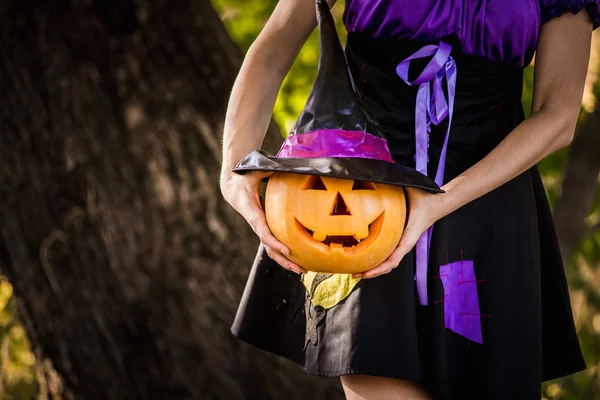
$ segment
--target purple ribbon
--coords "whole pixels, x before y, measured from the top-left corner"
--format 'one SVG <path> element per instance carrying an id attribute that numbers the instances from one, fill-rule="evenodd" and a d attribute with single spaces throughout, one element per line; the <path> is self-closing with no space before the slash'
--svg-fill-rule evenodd
<path id="1" fill-rule="evenodd" d="M 355 131 L 346 131 L 338 129 L 328 129 L 313 131 L 308 133 L 292 135 L 286 139 L 276 157 L 295 158 L 313 158 L 328 157 L 343 158 L 347 157 L 352 158 L 367 158 L 385 161 L 392 163 L 394 162 L 391 156 L 386 140 L 365 132 Z"/>
<path id="2" fill-rule="evenodd" d="M 419 85 L 416 102 L 415 117 L 415 154 L 416 170 L 427 175 L 429 136 L 431 129 L 431 123 L 437 125 L 448 116 L 448 125 L 435 178 L 435 182 L 441 187 L 443 183 L 446 153 L 453 111 L 456 83 L 456 64 L 450 54 L 452 46 L 441 41 L 439 45 L 428 45 L 423 47 L 403 61 L 396 67 L 396 72 L 408 85 L 413 86 Z M 433 227 L 432 225 L 418 240 L 416 244 L 416 283 L 420 305 L 428 305 L 427 286 L 427 274 L 430 243 Z M 433 56 L 423 71 L 413 82 L 407 77 L 411 60 Z M 447 100 L 442 87 L 442 81 L 445 77 L 447 82 L 448 94 Z"/>

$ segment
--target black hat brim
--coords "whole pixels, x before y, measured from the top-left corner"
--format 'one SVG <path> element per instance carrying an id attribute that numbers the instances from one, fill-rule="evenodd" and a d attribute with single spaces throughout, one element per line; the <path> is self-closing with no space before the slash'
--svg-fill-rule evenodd
<path id="1" fill-rule="evenodd" d="M 260 171 L 283 172 L 332 177 L 336 178 L 356 180 L 422 189 L 431 193 L 444 193 L 433 179 L 409 167 L 376 159 L 358 158 L 333 158 L 329 157 L 313 158 L 281 158 L 273 156 L 262 150 L 256 150 L 249 154 L 232 169 L 233 172 L 241 174 L 252 171 Z"/>

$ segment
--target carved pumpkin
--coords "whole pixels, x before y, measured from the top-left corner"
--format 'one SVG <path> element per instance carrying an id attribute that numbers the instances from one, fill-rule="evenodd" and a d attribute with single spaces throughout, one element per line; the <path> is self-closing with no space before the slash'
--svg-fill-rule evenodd
<path id="1" fill-rule="evenodd" d="M 291 252 L 289 259 L 310 271 L 334 273 L 357 273 L 369 270 L 386 260 L 398 244 L 403 231 L 406 215 L 406 203 L 403 188 L 396 186 L 376 183 L 289 173 L 276 173 L 269 178 L 266 191 L 265 210 L 268 224 L 275 237 L 287 246 Z"/>

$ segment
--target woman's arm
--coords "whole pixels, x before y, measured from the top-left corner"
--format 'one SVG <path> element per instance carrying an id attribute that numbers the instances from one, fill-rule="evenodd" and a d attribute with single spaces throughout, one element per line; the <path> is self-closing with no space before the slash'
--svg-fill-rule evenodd
<path id="1" fill-rule="evenodd" d="M 259 237 L 270 257 L 289 270 L 300 272 L 305 271 L 287 259 L 283 254 L 289 254 L 289 250 L 273 236 L 268 227 L 259 199 L 259 186 L 262 179 L 271 174 L 263 172 L 255 172 L 242 175 L 234 174 L 230 171 L 242 158 L 255 149 L 260 148 L 272 115 L 272 110 L 282 82 L 306 40 L 317 24 L 315 0 L 286 0 L 278 3 L 271 17 L 249 50 L 246 56 L 232 90 L 225 121 L 223 143 L 223 158 L 220 183 L 223 196 L 248 222 Z M 330 8 L 336 0 L 328 0 Z"/>
<path id="2" fill-rule="evenodd" d="M 287 0 L 279 2 L 265 26 L 248 51 L 233 87 L 226 115 L 223 142 L 223 167 L 222 172 L 226 175 L 231 174 L 231 169 L 247 154 L 260 147 L 272 116 L 272 112 L 278 92 L 285 77 L 303 45 L 316 26 L 316 13 L 315 0 Z M 327 2 L 332 6 L 336 0 Z"/>
<path id="3" fill-rule="evenodd" d="M 532 114 L 512 132 L 483 160 L 443 187 L 449 193 L 444 199 L 448 213 L 494 189 L 520 174 L 554 152 L 570 144 L 572 140 L 581 105 L 590 52 L 592 23 L 588 13 L 583 10 L 575 15 L 568 13 L 545 24 L 541 30 L 536 55 Z"/>
<path id="4" fill-rule="evenodd" d="M 575 15 L 567 13 L 544 24 L 540 32 L 535 62 L 535 75 L 532 114 L 509 134 L 497 147 L 478 163 L 442 187 L 446 193 L 438 195 L 431 195 L 418 190 L 408 190 L 411 206 L 411 215 L 399 246 L 386 262 L 362 275 L 367 279 L 391 271 L 414 246 L 419 236 L 437 220 L 479 197 L 495 189 L 533 166 L 547 156 L 571 142 L 579 113 L 590 54 L 592 23 L 588 12 L 583 10 Z"/>

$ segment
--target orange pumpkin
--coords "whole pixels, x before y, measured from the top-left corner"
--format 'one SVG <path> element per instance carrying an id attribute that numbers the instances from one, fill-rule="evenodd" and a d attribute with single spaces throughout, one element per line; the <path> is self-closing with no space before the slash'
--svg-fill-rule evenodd
<path id="1" fill-rule="evenodd" d="M 276 173 L 269 178 L 266 191 L 265 210 L 268 224 L 275 237 L 289 248 L 291 252 L 289 259 L 310 271 L 333 273 L 360 273 L 376 267 L 388 258 L 398 244 L 403 231 L 406 215 L 406 202 L 403 189 L 392 185 L 291 173 Z"/>

